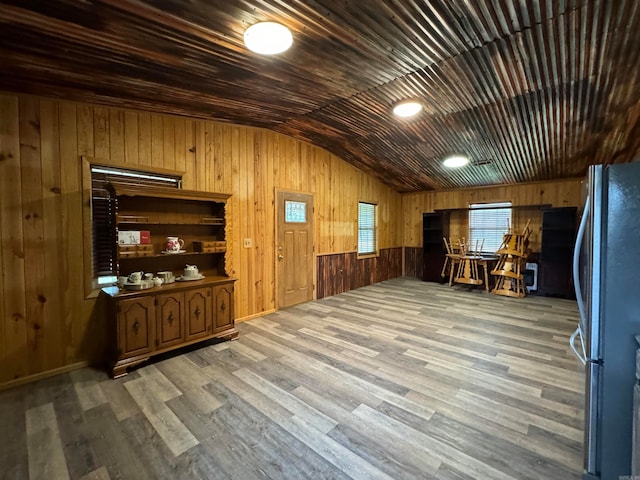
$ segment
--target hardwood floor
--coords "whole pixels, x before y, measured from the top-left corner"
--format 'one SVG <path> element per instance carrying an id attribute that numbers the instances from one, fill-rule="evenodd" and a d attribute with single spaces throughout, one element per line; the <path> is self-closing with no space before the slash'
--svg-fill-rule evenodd
<path id="1" fill-rule="evenodd" d="M 0 393 L 0 477 L 8 479 L 155 479 L 159 478 L 256 479 L 518 479 L 580 479 L 583 405 L 583 375 L 567 344 L 578 318 L 575 301 L 537 297 L 514 299 L 402 277 L 287 309 L 238 325 L 240 339 L 208 346 L 144 366 L 117 381 L 88 368 Z"/>

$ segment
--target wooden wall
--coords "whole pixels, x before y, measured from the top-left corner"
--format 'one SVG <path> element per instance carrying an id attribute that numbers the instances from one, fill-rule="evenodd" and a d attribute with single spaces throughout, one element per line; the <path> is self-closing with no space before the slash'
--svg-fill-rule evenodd
<path id="1" fill-rule="evenodd" d="M 549 204 L 553 207 L 572 206 L 579 206 L 581 203 L 582 187 L 581 178 L 524 184 L 424 192 L 402 195 L 403 246 L 422 246 L 422 214 L 426 212 L 432 212 L 437 209 L 468 208 L 471 203 L 485 203 L 511 201 L 514 206 Z M 532 218 L 532 242 L 538 242 L 541 230 L 541 216 L 538 209 L 525 209 L 523 210 L 514 210 L 514 226 L 524 226 L 528 218 Z M 451 235 L 468 236 L 467 212 L 453 212 L 450 224 Z"/>
<path id="2" fill-rule="evenodd" d="M 228 270 L 236 278 L 236 319 L 248 318 L 275 309 L 274 258 L 274 191 L 280 189 L 312 193 L 315 197 L 315 246 L 317 254 L 354 252 L 357 245 L 357 200 L 375 201 L 379 206 L 379 248 L 401 247 L 401 196 L 325 150 L 266 130 L 199 120 L 11 94 L 0 94 L 0 369 L 0 383 L 61 368 L 86 360 L 99 349 L 101 326 L 94 298 L 87 298 L 83 286 L 83 264 L 91 260 L 83 258 L 81 155 L 86 155 L 102 163 L 128 165 L 136 168 L 153 167 L 184 171 L 184 188 L 233 194 L 227 207 L 230 226 Z M 244 238 L 253 238 L 253 248 L 242 248 Z"/>
<path id="3" fill-rule="evenodd" d="M 562 180 L 524 184 L 425 192 L 406 194 L 402 196 L 403 243 L 405 247 L 404 273 L 408 276 L 422 277 L 422 267 L 414 262 L 422 263 L 422 214 L 440 209 L 468 208 L 470 204 L 511 201 L 513 206 L 538 205 L 548 204 L 553 207 L 580 206 L 582 202 L 582 179 L 575 178 Z M 540 249 L 542 214 L 538 208 L 526 208 L 524 209 L 515 209 L 513 215 L 513 226 L 522 228 L 531 219 L 530 249 L 538 253 Z M 450 219 L 450 236 L 468 237 L 468 212 L 452 212 Z"/>

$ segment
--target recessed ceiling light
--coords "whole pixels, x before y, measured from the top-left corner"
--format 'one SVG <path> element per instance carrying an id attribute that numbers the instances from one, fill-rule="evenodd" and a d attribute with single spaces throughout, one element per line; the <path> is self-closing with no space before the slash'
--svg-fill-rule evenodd
<path id="1" fill-rule="evenodd" d="M 396 105 L 393 109 L 393 113 L 398 116 L 405 118 L 413 116 L 420 112 L 422 109 L 422 104 L 416 101 L 405 101 Z"/>
<path id="2" fill-rule="evenodd" d="M 289 29 L 283 25 L 275 22 L 261 22 L 248 27 L 244 34 L 244 41 L 247 48 L 252 51 L 259 54 L 270 55 L 281 53 L 287 50 L 293 44 L 293 38 Z"/>
<path id="3" fill-rule="evenodd" d="M 443 161 L 444 166 L 451 168 L 456 168 L 461 167 L 469 163 L 469 158 L 463 155 L 452 155 Z"/>

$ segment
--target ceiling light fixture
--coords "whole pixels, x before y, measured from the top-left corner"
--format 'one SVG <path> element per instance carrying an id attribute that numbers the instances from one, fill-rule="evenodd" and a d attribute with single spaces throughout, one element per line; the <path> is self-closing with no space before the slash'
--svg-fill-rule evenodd
<path id="1" fill-rule="evenodd" d="M 252 51 L 259 54 L 270 55 L 281 53 L 287 50 L 293 44 L 293 38 L 289 29 L 283 25 L 275 22 L 261 22 L 253 25 L 246 29 L 244 36 L 244 41 L 247 48 Z"/>
<path id="2" fill-rule="evenodd" d="M 416 101 L 413 100 L 409 101 L 404 101 L 396 105 L 393 109 L 393 113 L 397 116 L 405 118 L 411 117 L 419 113 L 422 109 L 422 104 Z"/>
<path id="3" fill-rule="evenodd" d="M 464 155 L 457 154 L 449 157 L 444 160 L 443 163 L 444 166 L 450 168 L 458 168 L 463 166 L 469 163 L 469 158 Z"/>

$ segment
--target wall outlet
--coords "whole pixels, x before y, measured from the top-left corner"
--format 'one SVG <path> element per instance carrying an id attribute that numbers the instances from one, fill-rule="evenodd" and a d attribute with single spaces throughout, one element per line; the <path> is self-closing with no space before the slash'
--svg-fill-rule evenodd
<path id="1" fill-rule="evenodd" d="M 252 246 L 252 239 L 250 238 L 244 238 L 244 248 L 251 248 Z"/>

